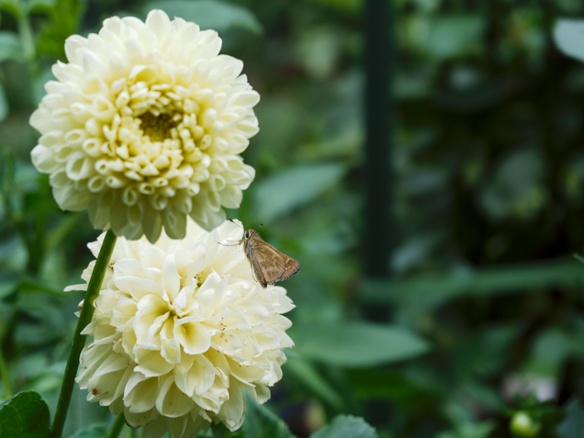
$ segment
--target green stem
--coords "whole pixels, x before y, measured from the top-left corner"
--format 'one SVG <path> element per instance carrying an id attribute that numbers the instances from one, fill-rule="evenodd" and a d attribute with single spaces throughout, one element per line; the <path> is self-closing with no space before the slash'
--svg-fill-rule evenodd
<path id="1" fill-rule="evenodd" d="M 26 5 L 25 2 L 21 2 L 22 6 L 21 7 L 22 12 L 18 18 L 18 26 L 20 39 L 23 50 L 23 54 L 28 61 L 33 61 L 35 57 L 35 50 L 34 39 Z"/>
<path id="2" fill-rule="evenodd" d="M 108 230 L 105 237 L 97 259 L 90 279 L 78 322 L 76 327 L 74 336 L 66 367 L 58 403 L 52 430 L 52 438 L 60 438 L 62 434 L 65 421 L 79 364 L 80 354 L 84 346 L 85 342 L 87 336 L 80 333 L 90 322 L 92 318 L 94 310 L 93 303 L 98 294 L 116 242 L 116 237 L 111 230 Z"/>
<path id="3" fill-rule="evenodd" d="M 125 418 L 123 413 L 119 414 L 111 428 L 109 434 L 108 433 L 108 438 L 117 438 L 119 435 L 125 423 Z"/>
<path id="4" fill-rule="evenodd" d="M 2 398 L 3 400 L 12 397 L 13 391 L 8 373 L 7 366 L 4 357 L 3 352 L 1 347 L 0 350 L 0 374 L 2 381 L 5 397 Z"/>

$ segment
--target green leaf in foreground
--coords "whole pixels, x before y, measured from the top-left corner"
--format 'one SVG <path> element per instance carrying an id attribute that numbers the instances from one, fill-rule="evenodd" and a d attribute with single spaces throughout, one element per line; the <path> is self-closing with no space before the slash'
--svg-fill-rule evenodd
<path id="1" fill-rule="evenodd" d="M 427 343 L 415 334 L 402 327 L 373 324 L 361 322 L 340 322 L 334 324 L 330 323 L 296 324 L 291 331 L 291 336 L 295 341 L 296 345 L 295 352 L 304 357 L 343 367 L 365 367 L 378 365 L 411 358 L 422 354 L 428 350 Z"/>
<path id="2" fill-rule="evenodd" d="M 49 412 L 47 404 L 41 398 L 39 394 L 33 391 L 19 393 L 10 399 L 0 405 L 0 437 L 23 438 L 42 438 L 49 437 Z"/>
<path id="3" fill-rule="evenodd" d="M 363 438 L 377 438 L 377 434 L 373 428 L 361 418 L 341 415 L 334 418 L 332 422 L 312 435 L 311 438 L 336 438 L 340 437 Z"/>

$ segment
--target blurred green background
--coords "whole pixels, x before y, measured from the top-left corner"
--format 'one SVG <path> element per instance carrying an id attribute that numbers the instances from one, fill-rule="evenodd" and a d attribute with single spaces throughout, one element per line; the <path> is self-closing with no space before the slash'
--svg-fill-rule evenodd
<path id="1" fill-rule="evenodd" d="M 81 272 L 91 258 L 85 245 L 97 236 L 84 213 L 61 213 L 51 196 L 47 177 L 35 171 L 28 157 L 38 137 L 27 121 L 40 99 L 53 62 L 64 59 L 63 40 L 71 34 L 95 32 L 110 15 L 144 16 L 154 6 L 220 32 L 224 52 L 243 60 L 251 85 L 262 94 L 256 110 L 261 130 L 243 156 L 258 171 L 240 209 L 229 213 L 253 229 L 263 224 L 262 237 L 302 263 L 300 274 L 283 284 L 296 304 L 291 334 L 296 343 L 269 405 L 298 437 L 308 436 L 340 412 L 364 417 L 384 437 L 424 438 L 542 437 L 583 438 L 584 414 L 580 400 L 584 393 L 584 267 L 572 254 L 581 252 L 584 232 L 584 64 L 561 54 L 552 37 L 557 18 L 584 18 L 584 4 L 579 0 L 392 0 L 389 26 L 392 116 L 391 175 L 375 183 L 392 186 L 392 197 L 378 200 L 380 210 L 390 209 L 392 242 L 386 262 L 391 277 L 372 279 L 363 274 L 364 143 L 362 2 L 357 0 L 214 1 L 208 0 L 155 2 L 106 0 L 102 1 L 0 0 L 0 314 L 2 400 L 23 389 L 38 390 L 54 410 L 80 293 L 62 293 L 63 286 L 79 283 Z M 87 403 L 78 391 L 69 415 L 69 431 L 109 420 L 105 409 Z M 372 307 L 386 317 L 368 323 Z"/>

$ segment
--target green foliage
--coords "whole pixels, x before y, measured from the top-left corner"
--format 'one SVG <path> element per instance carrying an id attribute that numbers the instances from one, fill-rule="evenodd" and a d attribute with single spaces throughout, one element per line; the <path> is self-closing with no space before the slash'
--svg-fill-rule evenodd
<path id="1" fill-rule="evenodd" d="M 211 29 L 221 32 L 231 29 L 240 29 L 259 34 L 261 31 L 261 25 L 257 19 L 250 10 L 232 3 L 225 2 L 217 0 L 198 0 L 194 1 L 168 0 L 148 3 L 143 9 L 147 12 L 153 9 L 162 9 L 171 17 L 180 17 L 186 20 L 196 22 L 203 29 Z"/>
<path id="2" fill-rule="evenodd" d="M 49 411 L 46 403 L 43 401 L 38 393 L 31 391 L 27 391 L 18 394 L 0 405 L 0 436 L 19 438 L 49 438 Z"/>
<path id="3" fill-rule="evenodd" d="M 579 437 L 584 429 L 584 410 L 580 401 L 576 399 L 572 399 L 567 405 L 566 412 L 566 417 L 557 429 L 558 438 L 575 438 Z"/>
<path id="4" fill-rule="evenodd" d="M 256 404 L 247 397 L 247 409 L 244 426 L 241 431 L 237 436 L 243 438 L 266 438 L 270 437 L 279 438 L 293 438 L 294 436 L 289 430 L 285 423 L 267 408 L 261 405 Z"/>
<path id="5" fill-rule="evenodd" d="M 297 341 L 298 345 L 296 352 L 304 357 L 333 365 L 344 367 L 369 367 L 409 359 L 417 356 L 427 351 L 428 347 L 426 343 L 413 333 L 403 328 L 362 323 L 340 321 L 336 324 L 308 323 L 297 325 L 291 329 L 292 338 Z"/>
<path id="6" fill-rule="evenodd" d="M 65 59 L 64 46 L 65 39 L 71 35 L 77 33 L 85 4 L 82 0 L 57 0 L 47 4 L 37 3 L 36 6 L 40 9 L 46 7 L 47 19 L 42 27 L 41 32 L 37 41 L 37 49 L 40 55 L 46 55 L 64 60 Z"/>
<path id="7" fill-rule="evenodd" d="M 295 209 L 317 199 L 322 194 L 339 183 L 345 172 L 344 165 L 333 163 L 323 163 L 314 165 L 302 166 L 291 169 L 284 169 L 280 172 L 257 182 L 255 187 L 252 207 L 256 215 L 268 224 L 272 222 L 279 217 L 291 212 Z"/>
<path id="8" fill-rule="evenodd" d="M 374 429 L 360 418 L 357 418 L 349 416 L 337 416 L 332 420 L 330 424 L 312 435 L 311 438 L 330 438 L 341 437 L 364 438 L 377 438 L 377 435 Z"/>
<path id="9" fill-rule="evenodd" d="M 82 429 L 80 429 L 73 434 L 70 438 L 98 438 L 106 436 L 107 432 L 105 426 L 101 424 L 93 424 L 89 426 Z"/>

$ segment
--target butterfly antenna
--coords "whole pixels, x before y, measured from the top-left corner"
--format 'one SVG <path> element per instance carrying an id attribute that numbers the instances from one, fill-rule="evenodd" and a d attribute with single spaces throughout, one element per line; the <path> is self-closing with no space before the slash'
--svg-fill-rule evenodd
<path id="1" fill-rule="evenodd" d="M 242 225 L 241 225 L 234 221 L 236 220 L 232 219 L 229 219 L 230 223 L 231 222 L 242 229 L 244 229 Z"/>

